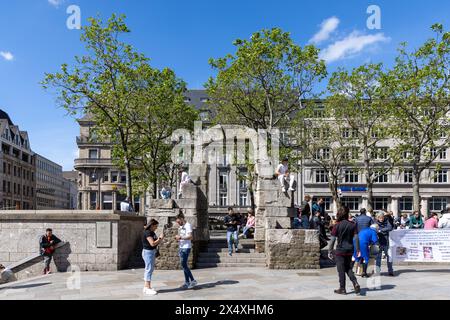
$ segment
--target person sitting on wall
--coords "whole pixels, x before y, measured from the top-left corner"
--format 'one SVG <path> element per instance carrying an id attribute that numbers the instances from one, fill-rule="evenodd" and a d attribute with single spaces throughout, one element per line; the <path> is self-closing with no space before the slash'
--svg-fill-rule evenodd
<path id="1" fill-rule="evenodd" d="M 186 171 L 182 171 L 181 169 L 180 173 L 181 177 L 180 181 L 179 198 L 183 197 L 182 196 L 182 187 L 187 184 L 192 183 L 192 180 L 188 173 Z"/>
<path id="2" fill-rule="evenodd" d="M 52 233 L 52 229 L 48 228 L 45 235 L 41 236 L 39 244 L 40 244 L 40 252 L 41 254 L 44 258 L 44 269 L 43 273 L 44 275 L 52 273 L 50 271 L 50 264 L 52 260 L 54 252 L 55 252 L 55 246 L 60 243 L 61 243 L 61 240 Z"/>
<path id="3" fill-rule="evenodd" d="M 423 229 L 424 225 L 423 219 L 420 212 L 418 211 L 414 211 L 413 215 L 410 218 L 409 225 L 410 223 L 410 229 Z"/>
<path id="4" fill-rule="evenodd" d="M 133 208 L 130 199 L 127 197 L 125 200 L 120 203 L 120 207 L 122 212 L 133 212 Z"/>
<path id="5" fill-rule="evenodd" d="M 160 192 L 161 197 L 163 200 L 167 200 L 171 198 L 172 193 L 170 189 L 169 189 L 164 186 L 163 187 Z"/>
<path id="6" fill-rule="evenodd" d="M 294 175 L 290 173 L 288 165 L 289 158 L 285 157 L 282 162 L 277 168 L 275 175 L 276 175 L 281 185 L 282 191 L 284 193 L 286 192 L 285 183 L 285 182 L 289 182 L 289 187 L 288 191 L 291 192 L 295 191 L 294 186 L 295 179 Z"/>
<path id="7" fill-rule="evenodd" d="M 408 214 L 406 213 L 402 213 L 400 217 L 398 217 L 395 221 L 395 225 L 396 229 L 409 229 L 410 220 Z"/>
<path id="8" fill-rule="evenodd" d="M 248 216 L 245 227 L 244 227 L 242 236 L 247 239 L 249 237 L 250 233 L 254 232 L 256 219 L 255 221 L 255 215 L 252 209 L 248 209 Z"/>

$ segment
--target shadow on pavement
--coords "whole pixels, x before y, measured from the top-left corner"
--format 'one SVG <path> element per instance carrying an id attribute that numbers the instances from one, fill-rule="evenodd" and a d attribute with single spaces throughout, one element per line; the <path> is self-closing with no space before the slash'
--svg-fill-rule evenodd
<path id="1" fill-rule="evenodd" d="M 366 293 L 370 292 L 379 291 L 391 290 L 395 288 L 397 286 L 393 285 L 381 285 L 381 286 L 374 288 L 368 289 L 370 288 L 361 288 L 361 292 L 360 295 L 362 296 L 366 296 Z"/>
<path id="2" fill-rule="evenodd" d="M 403 273 L 418 273 L 422 272 L 423 273 L 427 272 L 434 273 L 450 273 L 450 269 L 420 269 L 422 270 L 414 269 L 405 269 L 401 270 L 397 270 L 396 269 L 395 274 L 399 275 Z"/>
<path id="3" fill-rule="evenodd" d="M 222 285 L 232 285 L 240 283 L 238 282 L 240 281 L 229 280 L 226 280 L 222 281 L 218 281 L 214 283 L 210 283 L 200 284 L 190 290 L 198 290 L 207 289 Z M 160 294 L 166 293 L 181 292 L 186 291 L 189 289 L 175 288 L 173 289 L 166 289 L 158 290 L 158 293 L 162 293 Z"/>
<path id="4" fill-rule="evenodd" d="M 7 289 L 24 289 L 38 287 L 45 286 L 51 284 L 51 282 L 48 282 L 44 283 L 28 284 L 12 286 L 0 287 L 0 290 Z"/>

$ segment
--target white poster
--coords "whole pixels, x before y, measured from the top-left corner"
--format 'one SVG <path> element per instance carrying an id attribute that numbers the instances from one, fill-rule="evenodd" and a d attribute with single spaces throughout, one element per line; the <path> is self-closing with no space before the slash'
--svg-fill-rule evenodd
<path id="1" fill-rule="evenodd" d="M 407 229 L 405 230 L 397 230 L 390 232 L 390 250 L 393 261 L 404 262 L 450 262 L 450 229 L 437 229 L 433 230 L 413 229 Z"/>

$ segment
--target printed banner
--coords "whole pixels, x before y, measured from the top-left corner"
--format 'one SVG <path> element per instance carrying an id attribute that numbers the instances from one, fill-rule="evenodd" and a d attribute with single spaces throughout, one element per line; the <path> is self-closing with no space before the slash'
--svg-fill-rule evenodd
<path id="1" fill-rule="evenodd" d="M 394 262 L 450 262 L 450 229 L 445 229 L 425 230 L 421 229 L 417 230 L 407 229 L 405 230 L 397 230 L 390 232 L 390 252 Z"/>

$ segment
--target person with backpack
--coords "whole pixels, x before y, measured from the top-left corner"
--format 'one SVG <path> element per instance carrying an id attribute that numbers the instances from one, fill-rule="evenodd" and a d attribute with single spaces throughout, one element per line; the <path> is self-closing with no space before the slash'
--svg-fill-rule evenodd
<path id="1" fill-rule="evenodd" d="M 197 282 L 194 278 L 190 269 L 189 270 L 188 262 L 189 256 L 192 248 L 193 230 L 191 224 L 186 221 L 183 213 L 179 213 L 176 218 L 176 222 L 179 226 L 179 231 L 177 236 L 175 237 L 178 242 L 179 240 L 179 254 L 181 261 L 181 265 L 183 269 L 185 278 L 185 282 L 181 288 L 184 289 L 190 289 L 194 288 L 197 284 Z"/>
<path id="2" fill-rule="evenodd" d="M 159 237 L 155 234 L 159 224 L 155 219 L 152 219 L 145 227 L 142 237 L 142 243 L 143 247 L 142 256 L 145 263 L 144 280 L 145 281 L 144 286 L 143 293 L 147 295 L 156 295 L 157 291 L 153 289 L 151 283 L 158 251 L 157 248 L 159 244 L 163 241 L 165 235 L 161 234 Z"/>
<path id="3" fill-rule="evenodd" d="M 39 245 L 40 247 L 40 253 L 42 257 L 43 255 L 44 261 L 44 268 L 43 273 L 44 275 L 51 274 L 50 267 L 51 262 L 55 251 L 55 246 L 60 243 L 62 243 L 60 239 L 54 235 L 51 228 L 47 228 L 49 229 L 46 229 L 46 234 L 40 237 Z"/>

